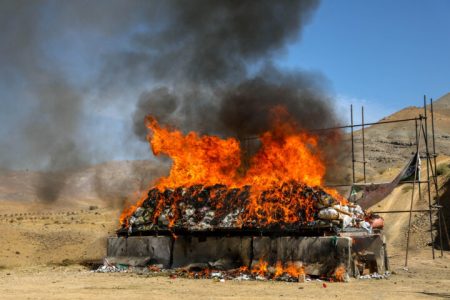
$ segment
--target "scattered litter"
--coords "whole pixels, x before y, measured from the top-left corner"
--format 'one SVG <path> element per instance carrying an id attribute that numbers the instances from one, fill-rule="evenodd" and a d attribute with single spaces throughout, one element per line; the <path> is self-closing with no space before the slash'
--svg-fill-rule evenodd
<path id="1" fill-rule="evenodd" d="M 96 270 L 92 272 L 102 273 L 106 273 L 123 272 L 127 272 L 128 270 L 128 265 L 120 264 L 115 265 L 110 263 L 106 257 L 103 262 L 103 265 Z"/>
<path id="2" fill-rule="evenodd" d="M 373 274 L 362 275 L 357 278 L 359 279 L 378 279 L 376 280 L 382 279 L 386 279 L 390 277 L 391 273 L 392 272 L 386 271 L 384 274 L 380 274 L 376 272 L 372 273 Z"/>
<path id="3" fill-rule="evenodd" d="M 213 277 L 222 278 L 222 273 L 220 272 L 212 272 L 211 275 L 211 277 L 215 278 Z"/>
<path id="4" fill-rule="evenodd" d="M 250 276 L 246 274 L 242 274 L 235 278 L 235 280 L 242 281 L 240 280 L 244 280 L 246 281 L 251 280 Z"/>

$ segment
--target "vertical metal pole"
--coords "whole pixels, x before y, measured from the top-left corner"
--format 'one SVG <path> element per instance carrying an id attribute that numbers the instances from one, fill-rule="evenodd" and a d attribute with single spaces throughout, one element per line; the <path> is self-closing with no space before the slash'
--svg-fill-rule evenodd
<path id="1" fill-rule="evenodd" d="M 361 110 L 362 116 L 361 114 L 362 120 L 362 145 L 363 163 L 363 173 L 364 183 L 366 183 L 366 166 L 365 149 L 365 134 L 364 117 L 364 105 L 363 107 L 362 105 Z"/>
<path id="2" fill-rule="evenodd" d="M 435 133 L 434 118 L 433 99 L 430 99 L 431 118 L 432 132 L 432 142 L 434 169 L 433 176 L 436 194 L 436 202 L 439 207 L 438 214 L 439 237 L 441 257 L 443 257 L 443 234 L 442 230 L 443 224 L 445 227 L 445 231 L 447 239 L 447 247 L 449 242 L 449 239 L 447 229 L 443 212 L 440 206 L 440 202 L 438 185 L 437 180 L 437 158 L 435 142 Z"/>
<path id="3" fill-rule="evenodd" d="M 351 141 L 352 159 L 352 182 L 354 185 L 355 181 L 355 163 L 354 146 L 354 137 L 353 114 L 353 105 L 350 106 L 351 118 Z"/>
<path id="4" fill-rule="evenodd" d="M 406 248 L 405 261 L 405 267 L 407 267 L 408 261 L 409 248 L 410 236 L 412 217 L 412 214 L 413 202 L 415 190 L 415 186 L 417 178 L 418 164 L 418 160 L 420 156 L 419 153 L 420 135 L 420 131 L 418 131 L 418 127 L 417 120 L 415 120 L 416 145 L 416 155 L 417 155 L 416 159 L 414 176 L 413 185 L 410 203 L 409 218 L 407 236 Z M 420 118 L 420 125 L 422 122 L 422 118 Z"/>
<path id="5" fill-rule="evenodd" d="M 425 127 L 424 129 L 422 126 L 422 130 L 424 130 L 424 138 L 426 150 L 427 174 L 427 183 L 428 193 L 429 213 L 430 231 L 430 235 L 432 254 L 433 259 L 435 259 L 434 243 L 433 232 L 432 213 L 431 198 L 430 172 L 431 162 L 430 158 L 430 154 L 428 144 L 428 130 L 427 123 L 428 123 L 427 119 L 426 98 L 425 94 L 424 97 L 424 113 L 425 121 L 424 119 Z"/>

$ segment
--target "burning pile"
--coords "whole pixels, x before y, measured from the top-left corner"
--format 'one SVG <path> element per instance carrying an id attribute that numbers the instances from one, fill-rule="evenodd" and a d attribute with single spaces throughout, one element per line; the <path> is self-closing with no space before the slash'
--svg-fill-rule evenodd
<path id="1" fill-rule="evenodd" d="M 185 188 L 167 189 L 160 192 L 156 187 L 150 190 L 148 197 L 128 220 L 129 224 L 140 231 L 174 228 L 183 228 L 193 230 L 216 229 L 250 227 L 285 226 L 291 224 L 305 224 L 317 218 L 316 204 L 334 201 L 329 194 L 320 189 L 314 189 L 297 182 L 289 182 L 262 192 L 254 204 L 251 198 L 251 186 L 246 186 L 239 188 L 228 188 L 224 185 L 205 186 L 197 185 Z M 256 204 L 256 209 L 252 206 Z"/>
<path id="2" fill-rule="evenodd" d="M 185 135 L 179 131 L 160 126 L 154 118 L 147 116 L 146 125 L 150 129 L 148 139 L 155 155 L 166 154 L 172 159 L 173 163 L 169 176 L 160 179 L 155 185 L 137 204 L 125 210 L 121 217 L 122 228 L 127 228 L 129 232 L 138 231 L 177 229 L 196 230 L 254 228 L 296 229 L 300 226 L 332 223 L 346 226 L 360 226 L 369 228 L 364 221 L 364 213 L 361 208 L 350 204 L 334 190 L 323 187 L 323 179 L 326 171 L 321 152 L 318 148 L 318 138 L 297 128 L 283 108 L 275 108 L 274 115 L 273 129 L 262 134 L 259 138 L 261 145 L 258 151 L 250 160 L 250 166 L 244 170 L 241 160 L 242 154 L 238 140 L 232 138 L 224 139 L 214 136 L 200 136 L 193 131 Z"/>
<path id="3" fill-rule="evenodd" d="M 135 231 L 142 232 L 146 231 L 176 229 L 197 230 L 250 228 L 279 229 L 289 229 L 293 230 L 303 225 L 322 225 L 331 224 L 347 226 L 368 226 L 363 222 L 364 214 L 359 206 L 339 204 L 333 197 L 320 188 L 312 188 L 304 184 L 292 181 L 262 192 L 256 200 L 256 209 L 251 198 L 251 186 L 229 189 L 224 185 L 205 186 L 197 185 L 185 188 L 167 189 L 163 191 L 154 188 L 149 191 L 148 196 L 130 217 L 125 220 L 130 232 Z"/>

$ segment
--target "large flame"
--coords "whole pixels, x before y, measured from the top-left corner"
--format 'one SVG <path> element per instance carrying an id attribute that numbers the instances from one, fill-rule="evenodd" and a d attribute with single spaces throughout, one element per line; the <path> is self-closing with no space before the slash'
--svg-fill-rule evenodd
<path id="1" fill-rule="evenodd" d="M 247 206 L 245 215 L 250 218 L 264 218 L 266 224 L 281 221 L 288 223 L 300 221 L 295 208 L 300 207 L 307 211 L 313 209 L 313 200 L 306 198 L 293 200 L 285 196 L 293 191 L 287 191 L 283 184 L 294 181 L 314 187 L 322 187 L 326 171 L 323 155 L 318 146 L 318 137 L 299 129 L 283 108 L 277 107 L 274 111 L 274 119 L 272 129 L 262 134 L 259 138 L 261 145 L 259 150 L 250 160 L 250 164 L 247 169 L 243 171 L 242 162 L 243 152 L 237 139 L 233 138 L 222 139 L 216 136 L 200 135 L 194 132 L 190 132 L 185 135 L 181 131 L 161 126 L 153 116 L 146 117 L 146 125 L 149 130 L 148 138 L 152 151 L 156 156 L 163 155 L 169 156 L 173 162 L 169 175 L 158 180 L 154 186 L 160 190 L 199 185 L 210 186 L 222 183 L 230 188 L 251 186 L 251 193 L 250 202 Z M 124 210 L 121 217 L 122 225 L 127 219 L 142 203 L 146 197 L 144 195 L 136 205 Z M 345 200 L 334 190 L 324 189 L 344 204 Z M 267 194 L 270 190 L 270 198 L 277 201 L 267 201 Z M 264 201 L 261 193 L 265 193 Z"/>

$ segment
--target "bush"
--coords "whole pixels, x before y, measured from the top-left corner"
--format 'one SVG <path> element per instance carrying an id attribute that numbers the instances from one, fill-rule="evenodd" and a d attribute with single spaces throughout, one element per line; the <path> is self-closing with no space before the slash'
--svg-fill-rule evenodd
<path id="1" fill-rule="evenodd" d="M 436 172 L 437 176 L 446 176 L 450 175 L 450 164 L 441 164 L 437 166 Z"/>

